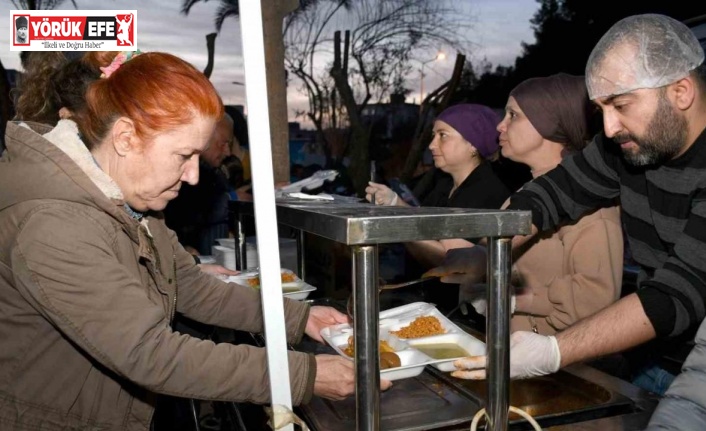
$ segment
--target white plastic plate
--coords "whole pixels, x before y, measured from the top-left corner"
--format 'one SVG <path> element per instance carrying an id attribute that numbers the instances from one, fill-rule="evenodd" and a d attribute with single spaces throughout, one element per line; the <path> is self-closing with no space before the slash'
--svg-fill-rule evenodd
<path id="1" fill-rule="evenodd" d="M 441 371 L 447 372 L 455 370 L 453 362 L 460 357 L 436 359 L 414 347 L 432 344 L 458 346 L 472 356 L 485 354 L 486 348 L 485 343 L 468 334 L 438 311 L 433 304 L 418 302 L 380 312 L 380 326 L 379 339 L 387 341 L 400 357 L 402 366 L 381 371 L 381 377 L 391 380 L 396 380 L 418 376 L 423 370 L 424 366 L 429 365 L 433 366 Z M 442 334 L 416 338 L 403 339 L 390 332 L 408 325 L 419 316 L 434 316 L 439 320 L 446 332 Z M 347 346 L 349 337 L 353 336 L 353 328 L 348 324 L 341 324 L 324 328 L 321 332 L 322 338 L 342 356 L 352 359 L 343 353 L 343 349 Z"/>
<path id="2" fill-rule="evenodd" d="M 287 283 L 282 283 L 283 296 L 293 299 L 299 300 L 307 298 L 311 292 L 317 290 L 315 287 L 306 283 L 302 280 L 295 276 L 295 280 Z M 226 282 L 232 282 L 257 289 L 261 286 L 250 286 L 248 281 L 259 277 L 259 270 L 255 269 L 242 272 L 237 275 L 227 277 Z M 284 268 L 280 270 L 283 273 L 293 273 L 293 271 Z"/>
<path id="3" fill-rule="evenodd" d="M 422 373 L 424 367 L 433 359 L 416 349 L 410 349 L 408 345 L 396 337 L 381 329 L 379 340 L 385 340 L 400 358 L 401 366 L 380 371 L 381 378 L 392 380 L 396 380 L 413 377 Z M 353 358 L 345 354 L 343 350 L 348 346 L 348 340 L 352 335 L 352 329 L 348 324 L 343 324 L 325 328 L 321 332 L 322 338 L 340 355 L 352 361 Z"/>
<path id="4" fill-rule="evenodd" d="M 297 300 L 301 300 L 305 299 L 309 296 L 311 292 L 317 290 L 316 287 L 310 285 L 302 282 L 299 286 L 293 290 L 288 290 L 292 288 L 283 286 L 283 296 L 292 299 Z"/>

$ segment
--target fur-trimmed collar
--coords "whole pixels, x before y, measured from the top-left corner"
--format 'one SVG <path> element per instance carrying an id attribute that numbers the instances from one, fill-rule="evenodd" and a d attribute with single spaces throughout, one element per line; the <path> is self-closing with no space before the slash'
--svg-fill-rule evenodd
<path id="1" fill-rule="evenodd" d="M 76 123 L 70 120 L 65 119 L 59 121 L 56 127 L 42 136 L 65 153 L 79 166 L 97 187 L 110 199 L 123 200 L 123 194 L 118 186 L 98 165 L 90 152 L 79 136 L 79 131 Z"/>

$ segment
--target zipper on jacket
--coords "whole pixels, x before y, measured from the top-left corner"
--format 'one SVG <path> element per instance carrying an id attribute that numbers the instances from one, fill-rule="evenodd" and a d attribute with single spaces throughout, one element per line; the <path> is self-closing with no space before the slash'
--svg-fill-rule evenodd
<path id="1" fill-rule="evenodd" d="M 158 274 L 161 274 L 161 262 L 159 254 L 155 245 L 154 240 L 151 236 L 147 236 L 150 246 L 155 257 L 156 270 Z"/>

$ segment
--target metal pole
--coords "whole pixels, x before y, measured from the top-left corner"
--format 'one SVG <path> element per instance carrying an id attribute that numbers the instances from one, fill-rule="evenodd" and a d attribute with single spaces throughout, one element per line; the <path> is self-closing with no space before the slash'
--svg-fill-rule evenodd
<path id="1" fill-rule="evenodd" d="M 352 274 L 354 294 L 354 327 L 355 349 L 356 385 L 356 431 L 378 431 L 380 427 L 380 401 L 379 388 L 380 384 L 379 357 L 379 301 L 377 288 L 378 278 L 378 252 L 377 245 L 354 247 L 352 251 Z"/>
<path id="2" fill-rule="evenodd" d="M 493 431 L 506 431 L 508 427 L 508 420 L 510 373 L 510 351 L 509 347 L 510 333 L 510 301 L 509 284 L 511 272 L 511 240 L 506 238 L 489 237 L 487 278 L 488 284 L 487 301 L 488 305 L 486 342 L 487 348 L 487 391 L 488 397 L 486 409 L 488 414 L 488 424 L 487 429 Z"/>
<path id="3" fill-rule="evenodd" d="M 304 251 L 305 243 L 305 236 L 306 232 L 303 230 L 299 230 L 297 237 L 297 264 L 298 274 L 301 280 L 306 281 L 305 270 L 305 255 Z"/>
<path id="4" fill-rule="evenodd" d="M 240 271 L 245 271 L 247 268 L 246 250 L 246 246 L 245 235 L 243 229 L 242 216 L 239 210 L 235 223 L 235 231 L 236 239 L 235 237 L 236 244 L 235 248 L 236 258 L 236 269 Z"/>
<path id="5" fill-rule="evenodd" d="M 266 352 L 271 400 L 271 405 L 291 410 L 292 404 L 284 309 L 280 271 L 281 265 L 278 236 L 273 167 L 269 114 L 268 93 L 262 14 L 262 0 L 239 1 L 240 10 L 242 39 L 242 47 L 246 84 L 246 97 L 248 113 L 248 129 L 250 138 L 255 142 L 263 144 L 251 147 L 251 156 L 257 243 L 260 270 L 262 309 L 267 348 Z M 278 428 L 282 431 L 293 431 L 293 425 L 289 424 Z M 273 423 L 277 422 L 278 417 L 273 417 Z M 271 2 L 267 2 L 267 7 L 272 7 Z"/>

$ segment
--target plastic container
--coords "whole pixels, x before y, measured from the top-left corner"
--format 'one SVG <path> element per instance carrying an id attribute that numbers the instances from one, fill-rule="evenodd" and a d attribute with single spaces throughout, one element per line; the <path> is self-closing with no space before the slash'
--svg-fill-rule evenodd
<path id="1" fill-rule="evenodd" d="M 430 365 L 442 371 L 447 372 L 455 370 L 453 363 L 456 359 L 466 356 L 484 355 L 486 351 L 485 343 L 464 331 L 441 313 L 433 304 L 418 302 L 387 310 L 380 313 L 379 339 L 387 341 L 401 359 L 401 367 L 392 368 L 380 371 L 381 377 L 391 380 L 397 380 L 416 376 L 420 374 L 425 366 Z M 444 331 L 442 334 L 406 339 L 400 337 L 392 332 L 407 326 L 413 321 L 421 316 L 432 316 L 438 319 Z M 320 333 L 323 339 L 341 355 L 350 359 L 343 351 L 348 344 L 349 337 L 353 336 L 353 328 L 348 324 L 340 324 L 324 328 Z"/>

